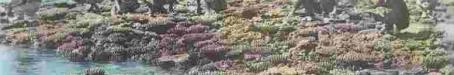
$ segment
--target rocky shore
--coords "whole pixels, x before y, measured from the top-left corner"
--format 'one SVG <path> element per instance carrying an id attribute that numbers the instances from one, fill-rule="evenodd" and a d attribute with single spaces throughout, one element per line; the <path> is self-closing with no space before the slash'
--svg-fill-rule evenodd
<path id="1" fill-rule="evenodd" d="M 454 69 L 449 66 L 448 53 L 450 49 L 443 39 L 443 30 L 437 29 L 437 25 L 442 19 L 438 18 L 439 14 L 446 14 L 448 7 L 453 7 L 453 2 L 440 2 L 446 0 L 402 0 L 405 4 L 387 4 L 389 0 L 78 0 L 63 2 L 45 2 L 48 0 L 14 0 L 8 3 L 2 4 L 0 8 L 0 40 L 2 44 L 19 47 L 54 49 L 63 57 L 73 62 L 90 62 L 109 63 L 129 61 L 139 61 L 152 66 L 156 66 L 174 75 L 267 75 L 406 75 L 449 75 L 453 74 Z M 104 75 L 103 71 L 99 69 L 87 69 L 87 75 Z M 408 28 L 388 20 L 409 21 Z M 389 17 L 397 14 L 408 15 L 408 18 L 399 18 Z M 388 28 L 395 24 L 398 26 L 392 31 Z M 395 11 L 407 11 L 407 13 Z"/>

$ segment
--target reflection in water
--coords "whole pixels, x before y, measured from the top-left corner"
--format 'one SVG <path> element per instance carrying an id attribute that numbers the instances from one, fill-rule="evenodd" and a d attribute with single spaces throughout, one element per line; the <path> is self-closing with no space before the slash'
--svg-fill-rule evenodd
<path id="1" fill-rule="evenodd" d="M 92 68 L 99 68 L 105 70 L 107 74 L 133 75 L 154 75 L 155 71 L 154 67 L 147 67 L 147 65 L 143 65 L 133 62 L 127 62 L 111 64 L 105 64 L 86 62 L 71 62 L 62 58 L 58 57 L 54 51 L 50 50 L 38 50 L 28 49 L 12 48 L 4 46 L 0 46 L 0 75 L 58 75 L 75 74 L 77 75 L 82 73 L 85 69 Z"/>
<path id="2" fill-rule="evenodd" d="M 15 71 L 15 69 L 13 69 L 13 68 L 15 64 L 14 65 L 15 61 L 14 63 L 15 59 L 14 54 L 17 54 L 12 51 L 6 50 L 5 47 L 1 46 L 0 47 L 0 75 L 16 75 L 16 73 L 12 71 Z"/>

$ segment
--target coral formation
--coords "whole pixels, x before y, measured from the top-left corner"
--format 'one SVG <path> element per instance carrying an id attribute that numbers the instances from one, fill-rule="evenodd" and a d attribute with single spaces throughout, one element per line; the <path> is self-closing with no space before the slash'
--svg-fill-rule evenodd
<path id="1" fill-rule="evenodd" d="M 395 0 L 267 0 L 74 0 L 77 4 L 65 3 L 58 3 L 41 6 L 37 12 L 38 19 L 33 21 L 26 21 L 14 18 L 29 14 L 14 12 L 0 11 L 1 23 L 0 38 L 2 44 L 17 46 L 55 49 L 57 53 L 73 62 L 91 62 L 110 63 L 130 61 L 139 61 L 145 64 L 158 67 L 173 74 L 204 75 L 298 75 L 334 75 L 403 74 L 451 74 L 451 67 L 447 66 L 449 61 L 448 54 L 440 45 L 439 41 L 441 32 L 433 29 L 436 20 L 433 12 L 436 7 L 428 1 L 422 0 L 397 0 L 401 3 L 395 4 L 391 1 Z M 90 69 L 86 71 L 86 75 L 104 75 L 104 71 L 99 69 Z M 386 33 L 397 23 L 398 32 Z M 9 13 L 22 14 L 18 16 L 13 15 Z M 88 8 L 84 4 L 91 4 Z M 399 25 L 403 22 L 407 25 Z"/>

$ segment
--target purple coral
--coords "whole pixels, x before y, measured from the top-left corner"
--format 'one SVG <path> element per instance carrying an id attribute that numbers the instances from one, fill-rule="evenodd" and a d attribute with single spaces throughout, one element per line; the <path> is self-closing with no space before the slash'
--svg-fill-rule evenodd
<path id="1" fill-rule="evenodd" d="M 66 51 L 64 52 L 68 51 L 71 51 L 82 47 L 83 45 L 83 43 L 80 37 L 76 37 L 69 35 L 71 36 L 67 36 L 64 41 L 59 47 L 58 45 L 58 51 Z"/>
<path id="2" fill-rule="evenodd" d="M 215 60 L 219 59 L 217 58 L 225 55 L 221 54 L 224 53 L 228 51 L 229 47 L 224 46 L 224 45 L 217 41 L 221 38 L 216 37 L 216 33 L 214 33 L 208 32 L 209 27 L 201 24 L 193 24 L 185 22 L 181 22 L 183 23 L 177 23 L 177 25 L 172 28 L 171 28 L 165 33 L 160 34 L 161 39 L 158 44 L 158 49 L 160 49 L 161 56 L 167 56 L 184 52 L 187 52 L 187 50 L 195 49 L 201 51 L 195 51 L 198 52 L 202 52 L 202 56 L 203 55 L 209 58 L 210 59 Z"/>
<path id="3" fill-rule="evenodd" d="M 212 60 L 218 59 L 220 57 L 224 56 L 223 54 L 227 52 L 229 49 L 228 47 L 221 45 L 215 44 L 212 44 L 205 46 L 201 48 L 200 49 L 201 52 L 207 57 Z"/>
<path id="4" fill-rule="evenodd" d="M 187 29 L 189 28 L 182 25 L 176 25 L 176 26 L 168 30 L 167 33 L 170 33 L 182 35 L 186 34 L 186 29 Z"/>
<path id="5" fill-rule="evenodd" d="M 204 26 L 204 25 L 199 24 L 197 25 L 190 26 L 187 30 L 186 28 L 186 32 L 191 33 L 202 33 L 208 30 L 210 28 L 208 26 Z"/>
<path id="6" fill-rule="evenodd" d="M 259 60 L 257 59 L 261 58 L 262 55 L 259 53 L 247 53 L 245 54 L 244 55 L 244 59 L 247 60 Z"/>
<path id="7" fill-rule="evenodd" d="M 340 23 L 342 24 L 337 24 L 333 27 L 335 28 L 337 32 L 357 32 L 359 27 L 351 23 Z"/>
<path id="8" fill-rule="evenodd" d="M 215 62 L 215 67 L 220 70 L 225 70 L 231 67 L 232 67 L 234 62 L 231 60 L 220 60 L 222 61 Z"/>
<path id="9" fill-rule="evenodd" d="M 189 44 L 193 43 L 197 41 L 200 41 L 207 40 L 213 37 L 215 35 L 211 33 L 193 33 L 195 34 L 190 34 L 184 35 L 181 37 L 182 38 L 178 40 L 177 44 Z"/>
<path id="10" fill-rule="evenodd" d="M 194 47 L 199 48 L 201 48 L 207 45 L 209 45 L 215 43 L 219 43 L 218 40 L 220 39 L 209 39 L 211 40 L 207 40 L 196 42 L 194 45 Z"/>
<path id="11" fill-rule="evenodd" d="M 359 26 L 357 26 L 351 23 L 338 23 L 340 24 L 328 25 L 320 27 L 318 27 L 317 26 L 316 31 L 323 33 L 338 32 L 355 32 L 359 31 Z"/>

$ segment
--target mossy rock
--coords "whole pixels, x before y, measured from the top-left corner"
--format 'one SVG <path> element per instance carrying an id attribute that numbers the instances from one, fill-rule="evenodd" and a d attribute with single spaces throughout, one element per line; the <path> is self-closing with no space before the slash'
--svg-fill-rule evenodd
<path id="1" fill-rule="evenodd" d="M 448 66 L 448 57 L 446 56 L 446 52 L 438 50 L 432 50 L 434 51 L 429 51 L 429 55 L 428 53 L 423 59 L 423 61 L 422 65 L 427 69 L 440 69 L 446 66 L 447 64 Z"/>
<path id="2" fill-rule="evenodd" d="M 334 75 L 356 75 L 355 72 L 347 69 L 334 69 L 330 71 L 329 70 L 329 74 Z"/>
<path id="3" fill-rule="evenodd" d="M 219 19 L 223 17 L 222 16 L 221 14 L 205 14 L 207 15 L 195 16 L 190 18 L 190 20 L 200 23 L 210 24 L 213 23 Z"/>
<path id="4" fill-rule="evenodd" d="M 258 72 L 266 70 L 271 67 L 273 67 L 270 65 L 273 65 L 269 62 L 250 62 L 245 65 L 248 67 L 249 71 L 256 72 Z"/>
<path id="5" fill-rule="evenodd" d="M 454 75 L 454 67 L 451 65 L 447 66 L 445 66 L 445 67 L 441 69 L 441 72 L 445 75 Z"/>
<path id="6" fill-rule="evenodd" d="M 29 28 L 16 28 L 12 29 L 8 29 L 7 31 L 13 33 L 21 32 L 25 32 L 29 30 Z"/>
<path id="7" fill-rule="evenodd" d="M 93 13 L 86 13 L 80 16 L 76 16 L 76 19 L 74 20 L 70 20 L 69 26 L 67 27 L 72 28 L 91 28 L 104 23 L 108 23 L 109 22 L 108 18 L 101 15 L 100 15 Z"/>
<path id="8" fill-rule="evenodd" d="M 423 61 L 423 65 L 428 69 L 439 69 L 447 65 L 448 63 L 448 58 L 444 56 L 426 56 Z"/>
<path id="9" fill-rule="evenodd" d="M 39 19 L 42 20 L 51 21 L 55 20 L 64 19 L 66 15 L 67 14 L 69 9 L 65 8 L 50 8 L 52 9 L 48 9 L 44 11 L 39 12 Z"/>
<path id="10" fill-rule="evenodd" d="M 391 41 L 383 39 L 382 40 L 375 42 L 374 46 L 374 50 L 383 51 L 391 51 L 392 49 Z"/>
<path id="11" fill-rule="evenodd" d="M 14 24 L 8 25 L 3 27 L 2 30 L 10 29 L 19 28 L 23 28 L 27 27 L 27 22 L 25 21 L 17 21 L 13 23 Z"/>
<path id="12" fill-rule="evenodd" d="M 261 24 L 259 25 L 255 25 L 253 29 L 255 31 L 261 32 L 264 33 L 276 33 L 279 29 L 280 27 L 272 25 L 273 24 Z"/>

